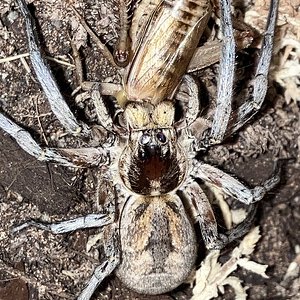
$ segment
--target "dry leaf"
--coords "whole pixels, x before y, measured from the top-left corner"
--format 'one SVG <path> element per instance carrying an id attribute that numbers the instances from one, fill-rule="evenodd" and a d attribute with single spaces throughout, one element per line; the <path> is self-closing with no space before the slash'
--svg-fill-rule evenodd
<path id="1" fill-rule="evenodd" d="M 195 280 L 196 284 L 193 290 L 193 295 L 192 300 L 208 300 L 218 296 L 218 291 L 225 293 L 224 292 L 224 285 L 230 285 L 234 290 L 236 295 L 236 299 L 241 300 L 245 300 L 247 295 L 246 290 L 247 288 L 242 286 L 242 282 L 238 277 L 228 276 L 239 266 L 258 274 L 265 278 L 268 278 L 265 273 L 267 266 L 259 264 L 253 261 L 250 261 L 248 257 L 254 250 L 256 244 L 260 237 L 259 228 L 255 227 L 245 236 L 240 245 L 233 250 L 230 259 L 222 265 L 218 261 L 220 251 L 211 251 L 202 263 L 200 268 L 196 271 Z"/>

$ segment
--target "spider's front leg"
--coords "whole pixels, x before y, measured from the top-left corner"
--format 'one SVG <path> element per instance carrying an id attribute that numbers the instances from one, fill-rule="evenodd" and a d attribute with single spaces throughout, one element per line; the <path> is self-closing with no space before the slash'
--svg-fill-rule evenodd
<path id="1" fill-rule="evenodd" d="M 246 123 L 261 107 L 267 91 L 268 81 L 268 75 L 272 54 L 274 34 L 279 0 L 272 0 L 270 6 L 270 11 L 260 53 L 260 57 L 254 78 L 249 88 L 249 96 L 247 100 L 237 111 L 232 113 L 232 97 L 235 65 L 235 45 L 233 35 L 230 5 L 230 0 L 221 0 L 221 27 L 223 35 L 223 45 L 219 71 L 217 99 L 217 104 L 213 121 L 212 127 L 203 145 L 207 146 L 219 143 Z"/>
<path id="2" fill-rule="evenodd" d="M 233 28 L 231 14 L 230 0 L 220 0 L 221 25 L 221 29 L 223 36 L 223 42 L 221 55 L 220 62 L 218 83 L 217 100 L 217 105 L 214 117 L 210 134 L 208 141 L 212 143 L 218 143 L 223 140 L 231 112 L 231 104 L 233 88 L 234 74 L 235 66 L 234 68 L 235 58 L 235 42 L 233 32 Z"/>
<path id="3" fill-rule="evenodd" d="M 251 82 L 248 88 L 248 98 L 245 103 L 234 112 L 231 117 L 229 125 L 227 129 L 226 136 L 228 136 L 236 131 L 249 121 L 254 115 L 258 112 L 262 105 L 266 95 L 268 86 L 268 76 L 272 55 L 277 14 L 279 4 L 279 0 L 272 0 L 270 4 L 270 8 L 266 28 L 263 39 L 260 53 L 260 57 L 254 78 Z"/>
<path id="4" fill-rule="evenodd" d="M 107 162 L 110 153 L 104 149 L 106 146 L 110 147 L 115 141 L 115 134 L 113 134 L 113 141 L 105 142 L 104 147 L 75 149 L 50 149 L 40 147 L 34 140 L 28 132 L 0 113 L 0 128 L 12 136 L 24 150 L 41 161 L 47 161 L 70 167 L 85 167 L 98 166 Z M 47 65 L 43 60 L 36 36 L 36 31 L 33 19 L 24 0 L 17 0 L 20 9 L 24 17 L 26 25 L 26 30 L 28 41 L 31 61 L 35 72 L 45 94 L 50 104 L 52 111 L 66 129 L 73 134 L 91 135 L 91 131 L 86 124 L 79 124 L 73 114 L 70 110 L 59 90 L 57 85 Z M 105 130 L 112 132 L 113 122 L 104 105 L 97 86 L 91 93 L 93 99 L 96 107 L 100 123 Z"/>
<path id="5" fill-rule="evenodd" d="M 44 92 L 48 100 L 50 105 L 53 112 L 60 122 L 66 129 L 69 132 L 76 135 L 81 134 L 87 136 L 90 134 L 90 130 L 86 124 L 79 124 L 64 99 L 47 65 L 43 59 L 36 35 L 36 30 L 34 22 L 32 17 L 24 0 L 17 0 L 17 2 L 25 20 L 27 37 L 28 39 L 30 58 L 35 72 L 38 80 L 41 85 Z"/>
<path id="6" fill-rule="evenodd" d="M 20 147 L 29 154 L 41 161 L 53 162 L 63 166 L 72 167 L 85 167 L 98 166 L 106 163 L 109 155 L 107 150 L 100 147 L 96 148 L 63 149 L 55 148 L 44 148 L 40 147 L 37 143 L 27 131 L 2 114 L 0 112 L 0 128 L 9 134 L 13 138 L 14 138 Z"/>
<path id="7" fill-rule="evenodd" d="M 218 226 L 210 203 L 207 197 L 199 185 L 194 181 L 188 181 L 180 190 L 183 194 L 184 198 L 191 203 L 192 207 L 195 209 L 196 219 L 199 223 L 202 235 L 206 248 L 210 250 L 215 249 L 221 249 L 233 241 L 241 237 L 247 233 L 251 227 L 253 223 L 254 218 L 256 211 L 256 206 L 252 205 L 249 210 L 246 219 L 242 222 L 236 226 L 229 230 L 224 234 L 218 234 Z"/>

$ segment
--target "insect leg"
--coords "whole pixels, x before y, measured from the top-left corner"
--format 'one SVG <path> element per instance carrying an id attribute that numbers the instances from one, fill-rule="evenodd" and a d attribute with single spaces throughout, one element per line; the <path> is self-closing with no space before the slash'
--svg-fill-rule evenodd
<path id="1" fill-rule="evenodd" d="M 208 164 L 203 163 L 198 161 L 195 158 L 193 161 L 193 168 L 191 172 L 191 177 L 194 177 L 202 179 L 205 182 L 212 184 L 222 190 L 226 194 L 233 197 L 239 201 L 243 203 L 248 204 L 254 203 L 261 200 L 269 190 L 271 190 L 280 180 L 278 165 L 276 163 L 274 174 L 260 186 L 257 186 L 252 189 L 247 187 L 236 179 L 222 171 Z"/>
<path id="2" fill-rule="evenodd" d="M 116 64 L 113 56 L 106 46 L 104 45 L 93 31 L 88 25 L 80 14 L 75 8 L 74 6 L 70 5 L 72 9 L 80 23 L 88 33 L 90 35 L 94 42 L 103 54 L 107 59 L 113 66 L 118 67 Z"/>
<path id="3" fill-rule="evenodd" d="M 95 106 L 95 108 L 97 116 L 99 122 L 105 129 L 109 131 L 113 131 L 113 121 L 104 103 L 103 99 L 99 90 L 99 85 L 95 84 L 97 85 L 94 85 L 91 91 L 91 99 L 92 99 Z"/>
<path id="4" fill-rule="evenodd" d="M 185 117 L 187 121 L 188 125 L 188 126 L 196 120 L 198 116 L 200 111 L 199 92 L 198 84 L 196 82 L 193 78 L 193 77 L 189 75 L 185 75 L 183 78 L 184 85 L 185 84 L 188 88 L 189 100 L 187 104 L 188 109 Z"/>
<path id="5" fill-rule="evenodd" d="M 187 69 L 187 73 L 194 72 L 203 69 L 212 65 L 220 61 L 221 52 L 222 48 L 222 43 L 219 41 L 208 41 L 203 45 L 197 48 L 193 56 Z M 243 22 L 239 20 L 233 19 L 233 24 L 235 41 L 237 50 L 241 50 L 249 47 L 255 38 L 255 34 L 250 26 Z"/>
<path id="6" fill-rule="evenodd" d="M 77 299 L 78 300 L 90 300 L 96 289 L 105 278 L 111 274 L 118 265 L 120 261 L 120 247 L 119 242 L 118 229 L 116 225 L 112 225 L 110 229 L 110 236 L 106 240 L 104 244 L 105 256 L 107 257 L 105 261 L 100 265 L 96 267 L 92 276 L 88 282 L 86 286 Z"/>
<path id="7" fill-rule="evenodd" d="M 258 112 L 262 105 L 266 95 L 268 86 L 268 76 L 269 68 L 271 60 L 274 41 L 274 35 L 277 15 L 279 0 L 272 0 L 268 17 L 266 28 L 263 39 L 260 55 L 260 57 L 256 71 L 255 76 L 251 83 L 249 87 L 249 95 L 247 101 L 233 113 L 229 127 L 228 127 L 226 135 L 229 135 L 233 133 L 241 127 L 248 121 Z"/>
<path id="8" fill-rule="evenodd" d="M 80 88 L 84 91 L 88 91 L 83 99 L 91 98 L 93 101 L 98 119 L 99 124 L 105 129 L 112 132 L 113 126 L 113 121 L 103 101 L 101 94 L 105 95 L 109 95 L 116 96 L 117 94 L 122 88 L 120 85 L 109 83 L 102 83 L 86 81 L 84 80 L 83 73 L 82 65 L 78 49 L 77 48 L 73 41 L 71 43 L 74 60 L 76 68 L 77 77 L 79 82 L 79 87 L 73 91 L 73 95 L 77 93 Z M 78 101 L 78 97 L 76 97 L 77 102 Z M 79 97 L 82 95 L 80 93 Z"/>
<path id="9" fill-rule="evenodd" d="M 27 131 L 0 113 L 0 128 L 6 132 L 12 137 L 14 138 L 21 148 L 34 157 L 41 161 L 46 161 L 58 163 L 58 164 L 70 167 L 85 167 L 96 166 L 105 163 L 107 160 L 107 152 L 101 148 L 72 149 L 59 149 L 41 148 Z"/>
<path id="10" fill-rule="evenodd" d="M 130 57 L 129 44 L 130 46 L 129 30 L 130 22 L 128 14 L 128 9 L 130 9 L 130 0 L 128 4 L 126 0 L 120 0 L 120 5 L 119 9 L 120 13 L 120 34 L 118 42 L 115 49 L 114 54 L 115 61 L 119 67 L 125 67 L 128 65 Z"/>
<path id="11" fill-rule="evenodd" d="M 203 69 L 212 65 L 220 61 L 221 46 L 222 48 L 221 42 L 217 41 L 213 41 L 207 43 L 202 46 L 197 48 L 193 56 L 187 69 L 187 72 L 190 73 Z"/>
<path id="12" fill-rule="evenodd" d="M 25 20 L 26 27 L 26 31 L 28 40 L 30 56 L 31 61 L 38 80 L 47 98 L 53 112 L 60 122 L 67 130 L 73 134 L 89 135 L 89 129 L 87 125 L 78 123 L 75 117 L 69 108 L 62 95 L 47 65 L 43 59 L 41 53 L 35 33 L 36 29 L 33 19 L 24 0 L 17 0 L 17 2 Z"/>
<path id="13" fill-rule="evenodd" d="M 92 87 L 96 84 L 99 85 L 99 91 L 100 89 L 102 95 L 108 95 L 116 97 L 116 96 L 122 89 L 122 85 L 120 84 L 104 82 L 98 82 L 88 81 L 84 80 L 82 65 L 80 55 L 78 50 L 76 46 L 72 40 L 71 44 L 75 66 L 77 78 L 79 83 L 79 88 L 75 89 L 72 94 L 76 94 L 80 88 L 84 91 L 89 91 L 94 88 Z"/>
<path id="14" fill-rule="evenodd" d="M 230 0 L 220 0 L 221 8 L 221 28 L 223 36 L 223 41 L 221 57 L 220 62 L 218 83 L 217 102 L 216 110 L 214 116 L 211 131 L 209 136 L 209 140 L 211 140 L 211 143 L 218 143 L 223 140 L 224 135 L 226 131 L 229 119 L 231 112 L 231 107 L 233 87 L 234 74 L 235 66 L 235 43 L 232 24 L 231 15 Z"/>

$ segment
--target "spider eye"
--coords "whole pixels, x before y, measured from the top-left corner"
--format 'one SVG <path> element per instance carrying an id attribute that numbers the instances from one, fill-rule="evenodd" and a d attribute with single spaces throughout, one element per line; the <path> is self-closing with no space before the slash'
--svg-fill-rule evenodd
<path id="1" fill-rule="evenodd" d="M 158 132 L 156 136 L 158 140 L 162 143 L 166 143 L 167 139 L 165 135 L 163 134 L 165 133 L 159 132 Z"/>
<path id="2" fill-rule="evenodd" d="M 141 145 L 145 145 L 149 143 L 151 140 L 151 139 L 150 135 L 146 134 L 144 134 L 140 137 L 140 141 L 139 141 Z"/>

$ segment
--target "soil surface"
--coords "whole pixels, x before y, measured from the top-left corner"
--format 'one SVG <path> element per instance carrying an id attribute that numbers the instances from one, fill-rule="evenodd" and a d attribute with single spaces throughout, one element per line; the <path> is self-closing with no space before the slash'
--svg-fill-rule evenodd
<path id="1" fill-rule="evenodd" d="M 0 130 L 0 300 L 55 299 L 75 299 L 91 275 L 93 269 L 103 257 L 100 247 L 95 246 L 87 253 L 86 244 L 98 230 L 81 230 L 69 234 L 55 235 L 32 227 L 17 234 L 10 233 L 12 227 L 30 219 L 52 222 L 69 219 L 97 211 L 95 188 L 97 184 L 97 169 L 71 169 L 38 161 L 22 150 L 10 136 Z M 260 226 L 262 236 L 251 259 L 257 262 L 268 265 L 267 273 L 270 278 L 263 278 L 249 271 L 239 270 L 237 275 L 248 288 L 248 299 L 300 299 L 300 235 L 300 141 L 299 98 L 287 95 L 287 87 L 275 81 L 279 66 L 278 60 L 284 55 L 286 48 L 279 45 L 284 35 L 280 26 L 277 33 L 277 47 L 272 68 L 268 94 L 261 110 L 250 123 L 220 145 L 212 148 L 200 158 L 241 179 L 251 187 L 261 184 L 271 176 L 275 161 L 280 159 L 281 171 L 281 181 L 259 204 L 255 223 Z M 78 86 L 70 40 L 76 34 L 78 46 L 82 42 L 80 53 L 83 63 L 84 75 L 87 80 L 120 83 L 121 78 L 116 69 L 110 65 L 90 38 L 77 29 L 78 23 L 68 5 L 63 1 L 34 1 L 30 7 L 38 23 L 38 31 L 43 51 L 47 57 L 55 58 L 60 61 L 47 60 L 63 95 L 77 118 L 93 126 L 97 119 L 93 105 L 90 99 L 76 103 L 72 93 Z M 87 142 L 68 135 L 53 114 L 35 77 L 29 58 L 24 58 L 0 63 L 0 110 L 30 132 L 39 144 L 46 147 L 85 147 Z M 112 50 L 119 32 L 118 1 L 94 0 L 79 1 L 74 3 L 88 23 Z M 16 4 L 9 0 L 2 0 L 0 6 L 0 58 L 5 58 L 28 52 L 23 20 Z M 92 299 L 191 299 L 192 289 L 191 284 L 184 284 L 174 291 L 165 295 L 155 296 L 139 295 L 129 290 L 112 274 L 100 286 Z M 260 36 L 257 31 L 258 37 L 249 48 L 241 51 L 237 56 L 237 78 L 235 94 L 239 92 L 252 74 L 257 58 Z M 194 74 L 200 80 L 206 100 L 213 107 L 216 92 L 218 63 Z M 234 292 L 229 287 L 219 299 L 234 299 Z M 223 253 L 224 258 L 236 244 L 228 246 Z M 199 268 L 200 260 L 195 267 Z"/>

